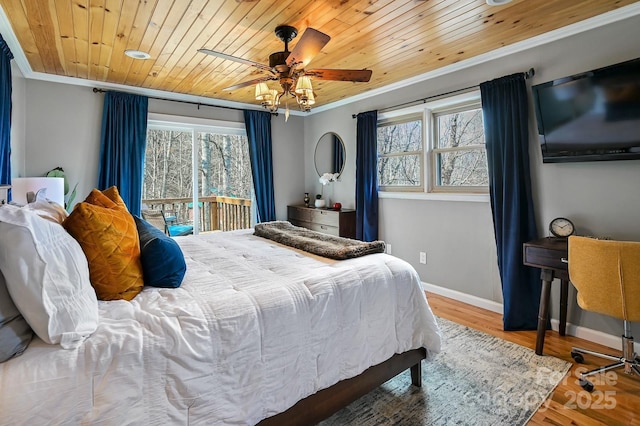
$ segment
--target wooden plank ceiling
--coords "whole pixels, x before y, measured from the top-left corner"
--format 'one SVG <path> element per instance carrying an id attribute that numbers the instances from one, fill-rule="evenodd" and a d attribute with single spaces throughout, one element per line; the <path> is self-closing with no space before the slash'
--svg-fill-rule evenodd
<path id="1" fill-rule="evenodd" d="M 270 53 L 283 50 L 283 44 L 274 34 L 275 27 L 284 23 L 298 28 L 298 37 L 291 42 L 290 50 L 308 26 L 332 36 L 331 40 L 306 68 L 370 69 L 374 73 L 369 83 L 314 81 L 317 105 L 329 103 L 436 69 L 633 3 L 638 0 L 515 0 L 503 6 L 489 6 L 482 0 L 139 0 L 0 0 L 0 4 L 8 18 L 33 71 L 92 80 L 255 104 L 253 86 L 225 92 L 225 87 L 262 76 L 255 67 L 199 53 L 198 49 L 205 48 L 266 64 Z M 143 50 L 152 56 L 147 60 L 135 60 L 123 55 L 126 49 Z"/>

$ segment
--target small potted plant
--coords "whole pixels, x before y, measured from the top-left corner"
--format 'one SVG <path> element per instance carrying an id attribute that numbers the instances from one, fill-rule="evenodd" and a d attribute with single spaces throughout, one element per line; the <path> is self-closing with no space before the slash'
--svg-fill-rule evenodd
<path id="1" fill-rule="evenodd" d="M 324 186 L 336 181 L 338 180 L 339 173 L 324 173 L 319 179 L 319 181 L 322 185 L 321 189 L 321 193 L 316 195 L 315 207 L 321 208 L 326 206 L 326 202 L 323 197 Z"/>

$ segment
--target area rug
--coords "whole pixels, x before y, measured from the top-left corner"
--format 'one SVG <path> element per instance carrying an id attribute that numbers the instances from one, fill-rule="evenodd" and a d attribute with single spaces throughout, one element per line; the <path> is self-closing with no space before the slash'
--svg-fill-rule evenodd
<path id="1" fill-rule="evenodd" d="M 412 386 L 409 371 L 404 372 L 320 423 L 321 426 L 344 425 L 370 426 L 395 425 L 522 425 L 526 423 L 562 379 L 570 367 L 570 363 L 551 356 L 537 356 L 532 350 L 438 317 L 443 336 L 443 345 L 441 353 L 428 356 L 423 365 L 421 388 Z"/>

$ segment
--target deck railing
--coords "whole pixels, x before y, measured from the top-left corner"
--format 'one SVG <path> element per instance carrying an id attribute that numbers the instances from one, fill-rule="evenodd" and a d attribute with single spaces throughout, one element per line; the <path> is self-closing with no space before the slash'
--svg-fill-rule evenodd
<path id="1" fill-rule="evenodd" d="M 251 228 L 251 199 L 216 196 L 203 196 L 198 198 L 199 216 L 200 214 L 199 227 L 200 232 L 220 230 L 224 231 Z M 194 216 L 193 211 L 193 199 L 186 198 L 169 198 L 143 199 L 142 203 L 148 208 L 162 210 L 166 217 L 173 219 L 178 224 L 192 224 Z"/>

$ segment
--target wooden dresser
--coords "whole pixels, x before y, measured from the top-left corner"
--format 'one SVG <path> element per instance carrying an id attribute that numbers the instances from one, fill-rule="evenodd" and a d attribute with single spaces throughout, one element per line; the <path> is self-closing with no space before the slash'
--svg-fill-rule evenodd
<path id="1" fill-rule="evenodd" d="M 301 206 L 292 206 L 291 204 L 288 208 L 288 220 L 294 225 L 307 228 L 316 231 L 338 236 L 355 239 L 355 230 L 356 214 L 355 210 L 343 209 L 339 210 L 325 209 Z"/>

